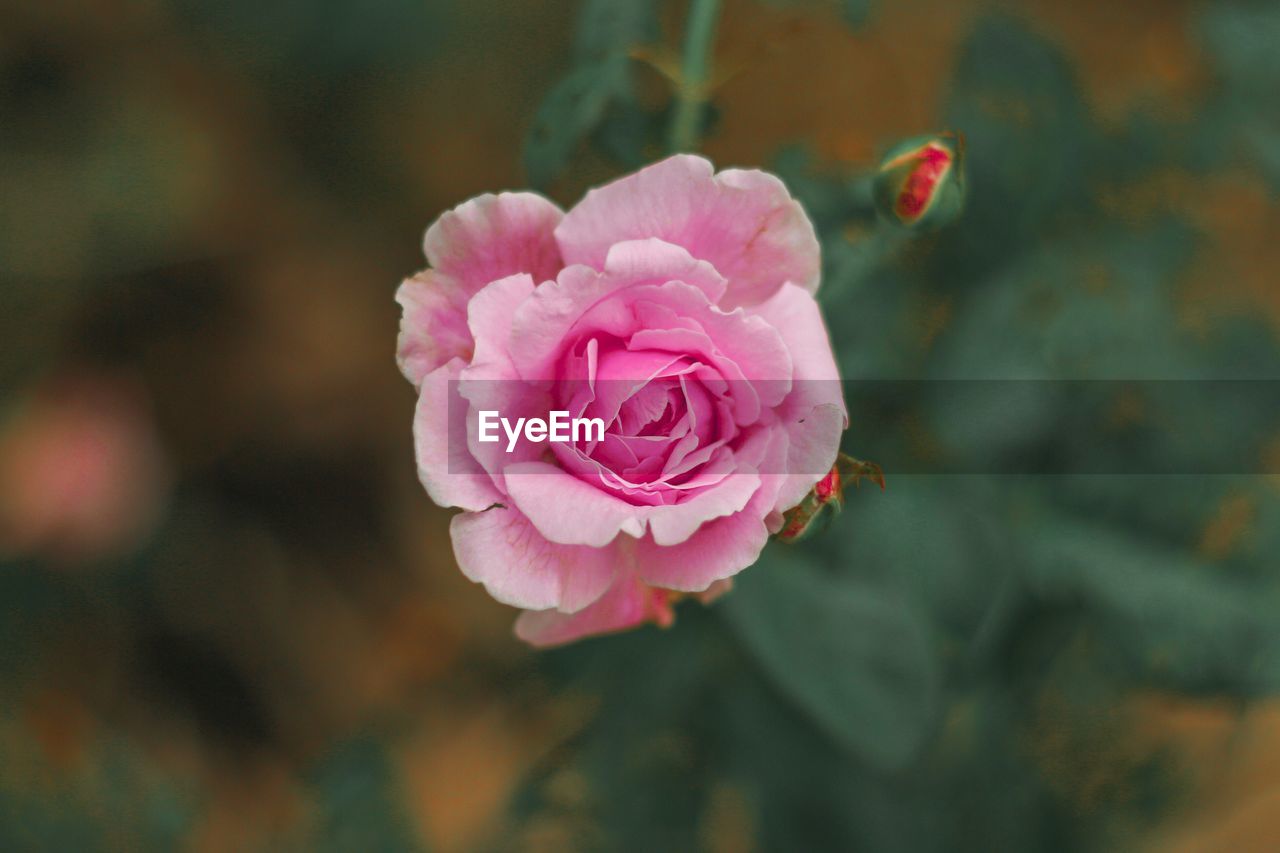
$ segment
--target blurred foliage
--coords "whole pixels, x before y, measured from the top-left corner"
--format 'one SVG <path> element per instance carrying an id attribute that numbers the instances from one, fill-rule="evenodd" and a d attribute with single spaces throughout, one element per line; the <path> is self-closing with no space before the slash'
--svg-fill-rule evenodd
<path id="1" fill-rule="evenodd" d="M 855 491 L 834 529 L 793 551 L 773 547 L 709 616 L 683 610 L 672 634 L 605 639 L 555 653 L 557 672 L 606 701 L 597 720 L 548 779 L 534 779 L 534 790 L 554 788 L 554 773 L 579 772 L 596 799 L 580 808 L 611 848 L 695 847 L 711 803 L 690 807 L 688 775 L 733 787 L 763 849 L 971 850 L 1094 849 L 1158 814 L 1180 784 L 1158 757 L 1120 768 L 1109 796 L 1082 820 L 1025 746 L 1050 702 L 1059 739 L 1117 752 L 1126 724 L 1098 733 L 1095 720 L 1137 690 L 1152 689 L 1249 701 L 1280 689 L 1280 576 L 1264 524 L 1227 561 L 1207 559 L 1196 537 L 1230 495 L 1242 495 L 1267 518 L 1280 509 L 1280 497 L 1265 478 L 1167 476 L 1001 477 L 893 476 L 887 492 Z M 826 255 L 822 302 L 846 379 L 1058 379 L 1275 377 L 1280 360 L 1270 328 L 1242 322 L 1218 339 L 1197 338 L 1178 321 L 1177 284 L 1198 239 L 1195 224 L 1169 211 L 1148 220 L 1098 203 L 1097 186 L 1133 184 L 1167 169 L 1214 169 L 1179 142 L 1195 132 L 1142 115 L 1120 128 L 1098 126 L 1061 51 L 1016 18 L 992 14 L 979 21 L 960 51 L 941 122 L 968 138 L 970 198 L 960 223 L 936 236 L 908 240 L 873 230 L 865 181 L 793 148 L 776 165 L 816 219 Z M 1081 459 L 1096 444 L 1045 382 L 1030 387 L 1015 409 L 992 410 L 951 394 L 912 413 L 920 429 L 900 442 L 959 441 Z M 1262 33 L 1232 36 L 1230 27 L 1259 29 L 1270 10 L 1222 5 L 1203 17 L 1210 46 L 1246 44 L 1225 66 L 1222 84 L 1201 120 L 1259 140 L 1269 109 L 1246 99 L 1274 70 Z M 1206 407 L 1207 417 L 1225 420 L 1246 458 L 1261 460 L 1277 426 L 1273 400 L 1257 406 Z M 1173 471 L 1197 458 L 1196 446 L 1146 448 Z M 682 766 L 680 788 L 651 768 L 660 761 Z M 862 455 L 856 407 L 845 450 Z M 525 810 L 556 809 L 531 793 Z M 1247 125 L 1225 114 L 1250 103 Z M 930 314 L 945 318 L 932 333 L 920 334 Z M 630 821 L 610 812 L 629 802 Z"/>
<path id="2" fill-rule="evenodd" d="M 61 369 L 122 371 L 143 378 L 175 473 L 175 488 L 146 547 L 87 567 L 17 556 L 0 565 L 0 849 L 32 849 L 633 849 L 949 851 L 1131 849 L 1198 796 L 1196 775 L 1151 730 L 1151 696 L 1243 717 L 1280 687 L 1280 491 L 1264 476 L 886 476 L 889 489 L 856 489 L 830 529 L 798 546 L 773 545 L 715 606 L 680 605 L 677 623 L 532 655 L 507 638 L 510 614 L 456 577 L 442 515 L 431 515 L 412 474 L 409 393 L 394 372 L 392 283 L 417 266 L 421 226 L 468 193 L 522 184 L 576 188 L 659 156 L 670 109 L 644 82 L 677 38 L 685 3 L 595 0 L 557 11 L 512 4 L 174 2 L 78 20 L 30 6 L 0 36 L 0 382 L 11 410 L 22 386 Z M 855 407 L 844 450 L 862 458 L 869 444 L 921 458 L 940 448 L 1105 466 L 1085 418 L 1050 380 L 1275 378 L 1280 364 L 1266 301 L 1229 317 L 1188 313 L 1188 291 L 1209 265 L 1213 300 L 1227 301 L 1218 267 L 1233 258 L 1268 291 L 1280 166 L 1280 13 L 1274 3 L 1218 0 L 1155 16 L 1197 49 L 1205 67 L 1189 102 L 1171 110 L 1144 95 L 1104 112 L 1046 5 L 1012 15 L 988 4 L 773 1 L 725 8 L 726 65 L 765 64 L 777 45 L 734 26 L 756 15 L 777 39 L 841 27 L 857 57 L 908 56 L 875 79 L 890 103 L 915 73 L 940 77 L 934 127 L 913 126 L 875 104 L 820 101 L 840 66 L 814 61 L 813 78 L 786 81 L 813 113 L 848 112 L 860 138 L 780 137 L 772 164 L 811 212 L 825 252 L 822 302 L 842 369 L 866 407 L 899 407 L 886 380 L 1041 379 L 1016 398 L 925 393 L 902 418 L 912 429 L 869 437 Z M 867 180 L 875 159 L 840 154 L 947 128 L 965 133 L 968 200 L 961 219 L 937 233 L 910 235 L 877 226 Z M 1274 460 L 1275 406 L 1224 392 L 1203 410 L 1241 458 Z M 1202 451 L 1189 441 L 1137 442 L 1120 450 L 1156 470 L 1193 469 Z M 1123 383 L 1098 384 L 1096 409 L 1156 418 L 1161 400 L 1126 408 Z M 1104 39 L 1158 65 L 1159 51 L 1119 24 Z M 879 42 L 906 31 L 935 52 L 886 54 Z M 740 151 L 710 123 L 706 142 L 723 167 Z M 756 97 L 713 90 L 710 116 Z M 954 55 L 937 48 L 939 20 L 957 32 Z"/>
<path id="3" fill-rule="evenodd" d="M 523 159 L 528 178 L 533 187 L 544 188 L 565 170 L 587 137 L 617 160 L 623 168 L 635 168 L 643 162 L 647 144 L 656 139 L 661 130 L 650 113 L 642 106 L 635 91 L 632 50 L 655 41 L 658 35 L 657 0 L 585 0 L 581 10 L 571 57 L 571 70 L 547 94 L 537 112 L 524 144 Z"/>

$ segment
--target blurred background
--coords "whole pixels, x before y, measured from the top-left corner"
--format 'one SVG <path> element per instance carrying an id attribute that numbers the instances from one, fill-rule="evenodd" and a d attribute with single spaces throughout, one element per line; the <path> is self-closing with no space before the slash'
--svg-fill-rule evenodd
<path id="1" fill-rule="evenodd" d="M 1151 401 L 1106 385 L 1107 423 L 1086 425 L 1032 392 L 1011 409 L 916 400 L 901 434 L 866 436 L 855 407 L 846 446 L 1030 448 L 1045 458 L 1087 458 L 1093 429 L 1131 430 L 1151 476 L 888 476 L 888 490 L 856 489 L 832 529 L 800 546 L 776 546 L 715 606 L 680 605 L 676 624 L 536 654 L 511 638 L 513 614 L 456 571 L 447 520 L 417 485 L 410 433 L 414 396 L 395 368 L 396 284 L 422 266 L 421 232 L 441 212 L 480 192 L 536 186 L 566 207 L 585 189 L 662 156 L 686 5 L 675 0 L 365 0 L 83 0 L 73 3 L 2 0 L 0 33 L 0 850 L 93 850 L 1141 850 L 1280 850 L 1280 480 L 1257 473 L 1190 475 L 1197 448 L 1142 442 Z M 1262 0 L 897 0 L 725 0 L 717 32 L 711 100 L 702 118 L 703 151 L 719 164 L 779 171 L 807 205 L 824 241 L 824 308 L 847 379 L 1275 379 L 1280 370 L 1280 5 Z M 876 224 L 853 188 L 895 140 L 948 128 L 968 138 L 968 206 L 960 221 L 936 233 L 905 236 Z M 1203 416 L 1261 472 L 1280 467 L 1280 423 L 1267 399 L 1228 408 L 1206 398 Z"/>

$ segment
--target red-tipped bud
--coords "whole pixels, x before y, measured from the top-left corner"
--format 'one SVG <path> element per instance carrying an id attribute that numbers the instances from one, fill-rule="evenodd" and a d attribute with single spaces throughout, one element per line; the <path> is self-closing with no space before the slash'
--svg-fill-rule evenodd
<path id="1" fill-rule="evenodd" d="M 861 478 L 867 477 L 884 489 L 885 483 L 882 470 L 876 464 L 855 459 L 842 453 L 838 457 L 836 463 L 800 503 L 785 513 L 783 526 L 777 535 L 780 540 L 787 542 L 798 541 L 824 527 L 831 517 L 842 509 L 844 489 L 849 484 L 859 487 Z"/>
<path id="2" fill-rule="evenodd" d="M 874 180 L 874 196 L 877 209 L 882 217 L 896 224 L 910 228 L 936 228 L 953 221 L 962 209 L 964 200 L 963 138 L 951 132 L 937 135 L 918 137 L 900 143 L 887 154 Z"/>

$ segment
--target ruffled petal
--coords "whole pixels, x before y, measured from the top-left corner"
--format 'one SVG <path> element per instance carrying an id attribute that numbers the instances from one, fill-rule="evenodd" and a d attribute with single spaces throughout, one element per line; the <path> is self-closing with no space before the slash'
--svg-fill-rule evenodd
<path id="1" fill-rule="evenodd" d="M 504 470 L 506 489 L 516 507 L 527 516 L 536 529 L 551 541 L 558 543 L 602 547 L 612 542 L 621 532 L 633 537 L 643 536 L 645 507 L 634 506 L 602 490 L 599 486 L 582 480 L 561 468 L 541 461 L 530 461 L 507 466 Z"/>
<path id="2" fill-rule="evenodd" d="M 531 459 L 541 455 L 542 447 L 520 439 L 511 453 L 506 452 L 507 438 L 499 428 L 496 442 L 480 442 L 478 432 L 480 411 L 491 411 L 514 424 L 519 418 L 546 414 L 547 393 L 519 380 L 508 350 L 511 320 L 517 308 L 534 291 L 533 280 L 528 274 L 517 274 L 488 284 L 470 300 L 467 319 L 475 339 L 475 350 L 472 361 L 462 372 L 459 393 L 471 405 L 464 433 L 470 453 L 493 478 L 498 490 L 505 490 L 502 469 L 509 463 Z"/>
<path id="3" fill-rule="evenodd" d="M 516 620 L 515 633 L 521 639 L 533 645 L 543 647 L 564 644 L 584 637 L 627 630 L 648 622 L 654 622 L 665 627 L 674 619 L 667 591 L 649 587 L 630 574 L 620 574 L 611 588 L 591 606 L 573 614 L 567 614 L 555 610 L 527 611 Z"/>
<path id="4" fill-rule="evenodd" d="M 485 286 L 472 297 L 467 307 L 467 322 L 475 342 L 474 365 L 494 364 L 505 366 L 511 363 L 508 345 L 511 332 L 512 317 L 518 309 L 534 292 L 534 280 L 530 275 L 521 273 L 495 280 Z"/>
<path id="5" fill-rule="evenodd" d="M 474 294 L 490 282 L 524 272 L 537 282 L 554 278 L 562 265 L 553 233 L 564 214 L 552 203 L 530 192 L 481 195 L 442 215 L 426 232 L 424 248 L 431 267 L 404 281 L 395 295 L 402 311 L 396 358 L 403 373 L 416 387 L 425 375 L 453 358 L 470 358 L 473 336 L 467 321 L 468 302 Z"/>
<path id="6" fill-rule="evenodd" d="M 469 450 L 466 440 L 468 404 L 459 394 L 458 378 L 463 368 L 462 360 L 454 359 L 424 377 L 415 414 L 414 427 L 415 453 L 419 477 L 431 499 L 443 507 L 457 507 L 474 511 L 482 510 L 503 499 L 490 477 Z"/>
<path id="7" fill-rule="evenodd" d="M 686 541 L 705 525 L 727 516 L 731 516 L 743 510 L 761 485 L 761 478 L 753 469 L 737 470 L 713 486 L 680 503 L 649 508 L 646 515 L 653 542 L 659 546 L 674 545 Z"/>
<path id="8" fill-rule="evenodd" d="M 417 387 L 425 376 L 453 358 L 469 359 L 473 341 L 466 320 L 466 305 L 469 295 L 456 280 L 427 269 L 404 281 L 398 289 L 395 297 L 402 310 L 397 348 L 397 362 L 404 376 Z"/>
<path id="9" fill-rule="evenodd" d="M 777 510 L 786 510 L 798 503 L 835 462 L 841 434 L 849 425 L 842 387 L 827 331 L 817 303 L 809 293 L 789 283 L 770 299 L 751 309 L 751 313 L 763 318 L 780 334 L 791 356 L 793 371 L 791 393 L 776 411 L 789 436 L 790 446 L 784 471 L 787 475 L 779 492 Z"/>
<path id="10" fill-rule="evenodd" d="M 774 509 L 782 513 L 798 504 L 809 492 L 834 466 L 839 450 L 840 438 L 847 424 L 843 410 L 832 404 L 815 405 L 803 415 L 786 422 L 788 433 L 788 452 Z"/>
<path id="11" fill-rule="evenodd" d="M 499 506 L 480 512 L 461 513 L 453 518 L 450 530 L 454 553 L 460 568 L 467 578 L 482 584 L 497 601 L 522 608 L 540 610 L 553 608 L 566 612 L 577 612 L 600 598 L 612 583 L 619 560 L 618 549 L 554 544 L 543 537 L 523 515 L 515 509 Z"/>
<path id="12" fill-rule="evenodd" d="M 679 544 L 659 546 L 649 536 L 636 543 L 637 570 L 647 583 L 685 592 L 701 592 L 717 581 L 731 577 L 756 562 L 770 535 L 765 518 L 768 508 L 749 504 L 743 511 L 705 523 L 691 536 Z"/>
<path id="13" fill-rule="evenodd" d="M 752 423 L 758 418 L 759 405 L 771 407 L 781 402 L 790 390 L 794 370 L 788 349 L 778 330 L 762 318 L 739 309 L 727 312 L 707 302 L 702 294 L 682 283 L 674 281 L 660 286 L 636 289 L 636 314 L 644 328 L 632 336 L 628 345 L 634 347 L 667 348 L 673 351 L 704 355 L 708 364 L 714 365 L 724 379 L 747 386 L 736 388 L 733 394 L 740 424 Z M 703 334 L 674 327 L 676 317 L 685 317 L 696 321 Z M 708 344 L 714 347 L 713 352 L 705 352 Z"/>
<path id="14" fill-rule="evenodd" d="M 751 565 L 757 560 L 776 524 L 773 511 L 782 477 L 766 476 L 761 478 L 761 484 L 742 511 L 704 523 L 692 536 L 677 544 L 661 546 L 650 536 L 637 541 L 634 550 L 636 570 L 642 580 L 653 586 L 687 592 L 707 591 L 713 583 L 731 577 Z M 760 463 L 761 470 L 771 470 L 782 464 L 786 448 L 785 436 L 770 435 L 765 457 Z"/>
<path id="15" fill-rule="evenodd" d="M 553 231 L 564 217 L 562 211 L 550 201 L 534 193 L 519 192 L 480 195 L 445 213 L 426 231 L 423 249 L 432 268 L 457 280 L 470 294 L 491 282 L 518 273 L 528 273 L 538 282 L 553 279 L 563 265 Z"/>
<path id="16" fill-rule="evenodd" d="M 640 285 L 681 281 L 701 291 L 710 301 L 723 292 L 725 281 L 707 262 L 695 260 L 685 249 L 657 240 L 644 240 L 615 246 L 601 257 L 602 267 L 567 266 L 555 281 L 540 284 L 531 299 L 521 307 L 512 324 L 511 353 L 527 379 L 552 379 L 552 365 L 563 350 L 568 334 L 587 311 L 615 292 Z M 632 323 L 630 312 L 624 310 L 619 321 L 626 327 Z"/>
<path id="17" fill-rule="evenodd" d="M 619 242 L 654 237 L 686 248 L 695 258 L 708 260 L 730 283 L 722 303 L 729 307 L 754 304 L 770 297 L 785 282 L 792 281 L 812 292 L 818 288 L 821 254 L 814 230 L 805 212 L 777 177 L 755 170 L 727 170 L 716 175 L 710 162 L 694 155 L 676 155 L 588 193 L 580 203 L 571 209 L 557 228 L 556 237 L 566 264 L 581 263 L 601 270 L 611 247 Z"/>

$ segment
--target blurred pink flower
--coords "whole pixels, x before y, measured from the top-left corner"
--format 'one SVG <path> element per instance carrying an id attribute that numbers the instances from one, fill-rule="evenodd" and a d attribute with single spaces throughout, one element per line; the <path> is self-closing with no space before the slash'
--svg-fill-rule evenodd
<path id="1" fill-rule="evenodd" d="M 99 376 L 79 375 L 45 382 L 0 431 L 0 554 L 41 555 L 62 562 L 80 562 L 119 554 L 137 546 L 153 526 L 167 487 L 166 465 L 141 390 L 124 381 Z"/>
<path id="2" fill-rule="evenodd" d="M 846 416 L 828 336 L 812 294 L 819 284 L 819 247 L 810 221 L 777 177 L 754 170 L 715 171 L 704 158 L 679 154 L 590 193 L 566 214 L 537 194 L 482 195 L 443 215 L 426 233 L 425 250 L 431 268 L 405 281 L 396 296 L 403 309 L 398 363 L 420 393 L 414 427 L 419 476 L 436 503 L 465 510 L 451 524 L 454 551 L 462 571 L 501 601 L 527 610 L 515 625 L 518 636 L 542 646 L 650 622 L 670 623 L 672 600 L 682 593 L 718 594 L 731 577 L 754 562 L 786 510 L 800 501 L 833 464 Z M 475 426 L 482 409 L 512 420 L 560 411 L 605 421 L 605 435 L 566 443 L 480 443 Z"/>

